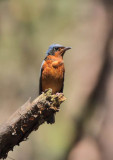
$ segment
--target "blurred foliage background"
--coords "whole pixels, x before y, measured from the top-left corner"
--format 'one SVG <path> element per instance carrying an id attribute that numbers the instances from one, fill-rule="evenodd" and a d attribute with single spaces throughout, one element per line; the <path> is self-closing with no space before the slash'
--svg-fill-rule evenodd
<path id="1" fill-rule="evenodd" d="M 71 38 L 72 34 L 72 30 L 75 28 L 77 19 L 75 19 L 76 15 L 75 11 L 77 2 L 73 0 L 65 2 L 65 0 L 52 1 L 48 0 L 40 1 L 35 0 L 31 1 L 25 0 L 16 1 L 12 0 L 4 0 L 0 2 L 0 108 L 0 122 L 6 121 L 9 116 L 30 97 L 35 98 L 38 94 L 38 90 L 40 69 L 41 63 L 45 56 L 46 51 L 51 43 L 58 43 L 67 46 L 72 46 L 73 37 Z M 66 107 L 66 102 L 62 107 L 61 111 L 56 117 L 56 124 L 51 126 L 46 124 L 40 127 L 39 131 L 32 133 L 27 142 L 21 144 L 21 146 L 14 149 L 14 152 L 9 154 L 9 156 L 17 160 L 23 159 L 25 160 L 38 159 L 42 160 L 46 159 L 47 160 L 58 159 L 65 151 L 68 144 L 70 140 L 69 135 L 72 131 L 72 127 L 70 126 L 64 111 Z M 65 56 L 67 69 L 71 64 L 68 56 L 74 57 L 74 53 L 67 53 L 70 54 Z M 65 83 L 65 94 L 69 91 Z M 67 78 L 70 76 L 66 76 L 66 80 Z"/>
<path id="2" fill-rule="evenodd" d="M 17 1 L 13 0 L 1 0 L 0 3 L 0 124 L 7 120 L 10 115 L 19 107 L 26 102 L 29 97 L 35 98 L 38 94 L 39 77 L 41 64 L 45 56 L 46 51 L 51 44 L 56 43 L 72 47 L 72 48 L 64 57 L 66 72 L 65 79 L 64 94 L 67 99 L 61 107 L 61 111 L 56 116 L 56 123 L 53 125 L 49 125 L 45 124 L 40 127 L 38 131 L 34 132 L 29 136 L 29 140 L 14 148 L 14 151 L 9 153 L 7 160 L 11 158 L 18 160 L 46 160 L 59 160 L 65 156 L 75 136 L 76 132 L 74 120 L 78 118 L 83 110 L 83 106 L 86 106 L 87 99 L 97 80 L 95 77 L 96 73 L 98 75 L 101 69 L 103 57 L 99 62 L 101 54 L 104 52 L 106 40 L 105 40 L 107 28 L 106 25 L 106 21 L 103 15 L 104 11 L 100 1 L 90 0 L 71 0 L 67 1 L 63 0 L 44 0 L 40 1 L 34 0 L 33 1 L 27 0 L 21 0 Z M 89 126 L 93 123 L 88 124 Z M 97 130 L 95 134 L 97 134 Z"/>

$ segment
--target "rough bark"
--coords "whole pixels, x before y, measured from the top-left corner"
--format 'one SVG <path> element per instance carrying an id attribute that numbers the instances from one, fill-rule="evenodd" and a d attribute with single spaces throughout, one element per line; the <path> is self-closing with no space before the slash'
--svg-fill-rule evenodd
<path id="1" fill-rule="evenodd" d="M 59 94 L 52 95 L 52 90 L 50 89 L 43 93 L 32 102 L 30 102 L 30 99 L 13 114 L 6 123 L 0 126 L 0 158 L 6 159 L 4 158 L 6 158 L 9 151 L 12 150 L 15 145 L 19 145 L 20 143 L 21 142 L 27 139 L 28 135 L 33 131 L 38 129 L 40 125 L 49 120 L 50 117 L 55 113 L 59 111 L 60 104 L 66 99 L 62 93 L 57 93 Z"/>

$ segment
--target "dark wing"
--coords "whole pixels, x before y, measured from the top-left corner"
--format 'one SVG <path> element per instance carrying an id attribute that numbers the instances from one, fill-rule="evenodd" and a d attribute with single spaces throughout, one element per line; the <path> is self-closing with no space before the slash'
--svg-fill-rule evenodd
<path id="1" fill-rule="evenodd" d="M 39 86 L 39 96 L 41 94 L 42 90 L 42 71 L 41 69 L 40 73 Z"/>
<path id="2" fill-rule="evenodd" d="M 63 74 L 63 78 L 62 87 L 60 91 L 60 93 L 63 93 L 64 83 L 65 70 L 64 70 Z"/>
<path id="3" fill-rule="evenodd" d="M 42 74 L 44 61 L 43 60 L 41 67 L 40 72 L 39 85 L 39 96 L 42 92 Z"/>

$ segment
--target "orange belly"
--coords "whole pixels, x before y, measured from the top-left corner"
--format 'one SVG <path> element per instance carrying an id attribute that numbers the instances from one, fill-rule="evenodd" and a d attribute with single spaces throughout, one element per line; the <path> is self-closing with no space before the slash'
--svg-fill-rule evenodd
<path id="1" fill-rule="evenodd" d="M 64 70 L 64 66 L 61 66 L 57 68 L 53 68 L 47 67 L 43 70 L 42 75 L 42 91 L 44 91 L 49 88 L 53 89 L 52 90 L 53 95 L 54 94 L 61 91 L 63 83 Z"/>
<path id="2" fill-rule="evenodd" d="M 53 89 L 52 90 L 52 93 L 55 94 L 55 93 L 60 92 L 61 89 L 63 84 L 61 80 L 47 79 L 46 81 L 46 79 L 42 81 L 42 91 L 44 91 L 49 88 Z"/>

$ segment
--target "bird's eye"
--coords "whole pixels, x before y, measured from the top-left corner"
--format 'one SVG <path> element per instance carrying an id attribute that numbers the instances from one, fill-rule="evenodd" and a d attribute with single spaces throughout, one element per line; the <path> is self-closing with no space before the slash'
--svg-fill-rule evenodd
<path id="1" fill-rule="evenodd" d="M 56 51 L 59 49 L 56 47 L 53 49 Z"/>
<path id="2" fill-rule="evenodd" d="M 59 51 L 61 49 L 57 47 L 54 48 L 55 51 Z"/>

